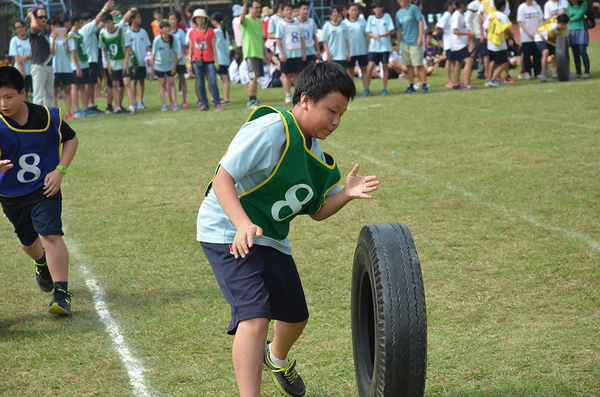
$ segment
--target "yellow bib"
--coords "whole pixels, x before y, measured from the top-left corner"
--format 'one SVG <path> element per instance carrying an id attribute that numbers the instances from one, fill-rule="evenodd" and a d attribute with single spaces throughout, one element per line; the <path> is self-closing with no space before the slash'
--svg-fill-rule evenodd
<path id="1" fill-rule="evenodd" d="M 492 12 L 490 23 L 488 27 L 487 34 L 487 39 L 493 43 L 497 46 L 502 45 L 502 35 L 503 33 L 505 38 L 509 36 L 507 30 L 512 26 L 512 22 L 508 22 L 503 25 L 496 17 L 496 12 Z"/>

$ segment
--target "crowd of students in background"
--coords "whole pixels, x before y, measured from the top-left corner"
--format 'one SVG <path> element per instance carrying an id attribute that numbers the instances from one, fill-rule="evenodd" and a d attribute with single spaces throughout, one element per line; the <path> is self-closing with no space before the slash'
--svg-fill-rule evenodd
<path id="1" fill-rule="evenodd" d="M 139 9 L 131 8 L 124 15 L 113 9 L 115 1 L 109 0 L 95 16 L 89 13 L 47 17 L 44 7 L 34 7 L 28 11 L 29 30 L 25 21 L 16 21 L 8 54 L 25 79 L 27 93 L 33 93 L 34 103 L 57 106 L 59 99 L 65 98 L 68 119 L 98 115 L 101 111 L 94 101 L 105 92 L 107 99 L 106 113 L 120 114 L 126 111 L 122 101 L 126 92 L 129 114 L 144 108 L 145 80 L 158 79 L 162 111 L 188 108 L 188 79 L 195 79 L 193 85 L 200 111 L 210 110 L 209 93 L 215 112 L 230 104 L 231 84 L 248 84 L 249 95 L 247 107 L 258 108 L 257 88 L 283 86 L 285 103 L 292 103 L 292 87 L 300 72 L 309 62 L 330 61 L 340 64 L 352 75 L 362 79 L 364 97 L 372 95 L 370 84 L 373 78 L 382 78 L 382 96 L 388 95 L 388 79 L 407 78 L 408 86 L 403 94 L 429 93 L 427 78 L 436 67 L 444 68 L 447 88 L 470 90 L 475 88 L 471 81 L 472 72 L 489 87 L 500 87 L 504 82 L 514 82 L 509 70 L 517 68 L 519 79 L 529 80 L 536 77 L 542 83 L 557 77 L 554 53 L 557 37 L 567 35 L 576 69 L 571 78 L 590 79 L 588 20 L 588 2 L 581 0 L 547 0 L 543 8 L 533 0 L 525 0 L 517 9 L 516 18 L 520 33 L 520 44 L 516 42 L 511 30 L 509 3 L 504 0 L 448 0 L 445 12 L 435 22 L 429 14 L 429 22 L 422 13 L 422 0 L 397 0 L 399 8 L 393 19 L 379 0 L 372 1 L 370 16 L 363 15 L 365 4 L 356 0 L 348 6 L 332 6 L 328 20 L 321 28 L 308 16 L 310 5 L 306 0 L 293 3 L 280 0 L 275 10 L 262 6 L 259 1 L 245 0 L 243 6 L 233 5 L 233 21 L 217 12 L 209 17 L 205 10 L 186 6 L 184 22 L 179 11 L 170 11 L 166 17 L 157 9 L 151 24 L 153 40 L 143 27 Z M 223 86 L 221 94 L 217 80 L 217 75 Z M 553 72 L 547 75 L 551 63 Z"/>

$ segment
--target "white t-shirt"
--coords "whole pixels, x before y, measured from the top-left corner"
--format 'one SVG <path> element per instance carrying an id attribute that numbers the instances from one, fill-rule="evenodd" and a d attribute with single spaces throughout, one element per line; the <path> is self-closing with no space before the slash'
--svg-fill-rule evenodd
<path id="1" fill-rule="evenodd" d="M 451 31 L 454 32 L 454 28 L 462 32 L 467 32 L 467 27 L 466 22 L 464 16 L 460 11 L 456 10 L 452 15 L 451 20 Z M 467 46 L 468 35 L 457 35 L 452 33 L 450 41 L 451 51 L 459 51 Z"/>
<path id="2" fill-rule="evenodd" d="M 551 0 L 548 0 L 544 6 L 544 19 L 556 18 L 559 15 L 563 13 L 563 12 L 568 6 L 567 0 L 559 0 L 555 2 Z"/>
<path id="3" fill-rule="evenodd" d="M 436 27 L 443 29 L 443 49 L 447 51 L 451 49 L 451 38 L 452 34 L 451 23 L 452 15 L 446 11 L 438 21 Z"/>
<path id="4" fill-rule="evenodd" d="M 498 51 L 507 50 L 507 46 L 506 41 L 503 34 L 501 36 L 502 42 L 500 46 L 495 45 L 494 43 L 487 39 L 487 44 L 488 50 L 497 52 Z M 496 17 L 502 24 L 506 24 L 510 21 L 507 15 L 500 11 L 495 12 Z M 483 29 L 487 32 L 491 19 L 492 12 L 486 18 L 483 24 Z"/>
<path id="5" fill-rule="evenodd" d="M 532 34 L 531 36 L 526 33 L 523 27 L 519 26 L 520 31 L 521 43 L 533 42 L 534 40 L 535 33 L 543 21 L 543 13 L 541 7 L 536 3 L 534 3 L 530 6 L 525 3 L 519 5 L 517 12 L 517 22 L 523 22 L 527 28 Z"/>
<path id="6" fill-rule="evenodd" d="M 269 114 L 243 125 L 230 144 L 226 153 L 219 163 L 233 178 L 238 196 L 257 186 L 269 177 L 279 162 L 286 144 L 287 138 L 283 121 L 279 114 Z M 197 240 L 208 243 L 225 244 L 232 243 L 237 230 L 220 205 L 212 188 L 200 206 L 197 221 Z M 266 237 L 254 237 L 255 244 L 272 247 L 291 256 L 292 248 L 287 237 L 281 241 Z M 310 151 L 318 158 L 325 162 L 325 157 L 320 147 L 318 139 L 312 138 Z M 333 194 L 342 190 L 338 185 L 331 189 L 327 194 Z"/>
<path id="7" fill-rule="evenodd" d="M 545 41 L 541 38 L 543 37 L 545 40 L 550 41 L 549 38 L 549 33 L 547 29 L 543 29 L 540 33 L 536 33 L 535 36 L 535 42 L 541 42 Z M 549 25 L 553 33 L 554 37 L 558 37 L 560 35 L 561 31 L 558 30 L 557 25 L 559 25 L 555 22 L 553 22 L 549 24 Z"/>
<path id="8" fill-rule="evenodd" d="M 464 16 L 466 21 L 468 30 L 474 33 L 476 38 L 480 39 L 480 35 L 479 12 L 479 8 L 481 4 L 479 0 L 473 0 L 468 4 L 467 9 Z"/>

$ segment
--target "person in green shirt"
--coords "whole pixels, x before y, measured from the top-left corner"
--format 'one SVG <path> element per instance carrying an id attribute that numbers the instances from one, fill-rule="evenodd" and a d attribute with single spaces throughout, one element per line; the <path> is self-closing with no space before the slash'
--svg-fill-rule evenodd
<path id="1" fill-rule="evenodd" d="M 579 77 L 583 79 L 590 79 L 590 64 L 589 57 L 587 53 L 587 47 L 589 43 L 589 35 L 584 26 L 584 16 L 588 8 L 588 5 L 586 1 L 578 0 L 570 0 L 567 9 L 567 15 L 570 19 L 568 34 L 569 41 L 573 54 L 576 70 L 576 77 Z M 581 75 L 581 63 L 582 59 L 585 73 Z"/>
<path id="2" fill-rule="evenodd" d="M 262 105 L 257 101 L 258 78 L 263 76 L 264 54 L 266 54 L 264 47 L 262 24 L 260 17 L 262 11 L 261 4 L 258 0 L 253 0 L 249 9 L 248 6 L 248 0 L 244 0 L 244 4 L 241 12 L 240 19 L 242 35 L 242 45 L 243 57 L 246 61 L 249 73 L 251 79 L 248 86 L 249 95 L 248 108 L 255 109 Z"/>

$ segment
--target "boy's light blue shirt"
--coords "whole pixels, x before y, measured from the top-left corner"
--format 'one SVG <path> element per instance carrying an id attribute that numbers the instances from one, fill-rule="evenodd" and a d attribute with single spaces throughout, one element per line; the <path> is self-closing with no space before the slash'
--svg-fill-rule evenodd
<path id="1" fill-rule="evenodd" d="M 217 58 L 219 65 L 229 66 L 230 63 L 229 48 L 230 39 L 228 31 L 224 31 L 220 28 L 213 29 L 216 37 L 215 40 L 215 44 L 217 52 Z"/>
<path id="2" fill-rule="evenodd" d="M 304 21 L 301 21 L 297 18 L 294 19 L 299 23 L 302 28 L 302 35 L 305 41 L 306 54 L 307 56 L 311 55 L 315 55 L 316 51 L 314 43 L 314 36 L 316 36 L 318 32 L 317 26 L 315 22 L 312 18 L 308 18 Z"/>
<path id="3" fill-rule="evenodd" d="M 349 38 L 349 34 L 347 26 L 342 22 L 338 25 L 334 25 L 329 21 L 327 21 L 323 28 L 322 40 L 327 43 L 329 51 L 334 61 L 347 61 L 347 46 L 346 42 Z"/>
<path id="4" fill-rule="evenodd" d="M 416 46 L 419 35 L 419 20 L 424 17 L 417 6 L 413 4 L 409 4 L 406 11 L 403 11 L 401 7 L 396 14 L 396 27 L 402 29 L 402 43 L 412 46 Z"/>
<path id="5" fill-rule="evenodd" d="M 154 71 L 167 72 L 172 71 L 174 64 L 176 55 L 181 54 L 181 46 L 176 38 L 174 36 L 172 46 L 167 42 L 162 39 L 162 35 L 158 35 L 154 40 L 152 48 L 152 52 L 155 56 Z"/>
<path id="6" fill-rule="evenodd" d="M 285 55 L 288 59 L 295 58 L 302 58 L 302 48 L 301 44 L 302 32 L 302 27 L 297 19 L 289 22 L 284 19 L 278 23 L 276 31 L 276 38 L 281 40 Z"/>
<path id="7" fill-rule="evenodd" d="M 371 33 L 375 35 L 381 35 L 394 30 L 394 25 L 390 14 L 386 13 L 380 18 L 375 17 L 375 15 L 370 15 L 367 20 L 366 33 Z M 378 41 L 372 38 L 370 39 L 369 48 L 369 53 L 391 52 L 391 35 L 379 38 Z"/>
<path id="8" fill-rule="evenodd" d="M 70 62 L 69 58 L 65 52 L 65 47 L 68 41 L 61 40 L 55 42 L 55 52 L 53 56 L 52 65 L 55 73 L 72 73 Z M 51 35 L 50 40 L 51 47 L 54 39 Z"/>
<path id="9" fill-rule="evenodd" d="M 278 114 L 269 114 L 244 125 L 231 142 L 226 154 L 219 163 L 233 178 L 236 182 L 235 186 L 238 196 L 254 188 L 269 177 L 279 162 L 286 144 L 286 135 L 283 121 Z M 219 244 L 231 244 L 237 231 L 233 224 L 220 206 L 213 189 L 209 193 L 202 203 L 197 217 L 197 241 Z M 254 243 L 259 245 L 272 247 L 287 255 L 291 255 L 292 249 L 288 237 L 281 241 L 266 237 L 254 237 Z M 325 158 L 317 139 L 312 138 L 311 151 L 324 162 Z M 329 194 L 338 193 L 341 189 L 339 185 L 330 190 Z"/>
<path id="10" fill-rule="evenodd" d="M 268 24 L 267 31 L 268 34 L 276 34 L 278 25 L 280 21 L 281 22 L 285 19 L 277 14 L 275 14 L 270 17 Z M 277 55 L 281 55 L 280 50 L 277 45 L 275 45 L 276 49 L 275 48 L 276 52 Z"/>
<path id="11" fill-rule="evenodd" d="M 186 32 L 181 29 L 178 29 L 177 32 L 171 34 L 179 41 L 180 47 L 182 51 L 184 47 L 186 42 Z M 186 65 L 186 59 L 187 58 L 183 57 L 182 58 L 178 63 L 178 65 Z M 181 51 L 178 55 L 178 57 L 181 56 Z"/>
<path id="12" fill-rule="evenodd" d="M 81 28 L 79 32 L 83 37 L 85 47 L 88 57 L 88 62 L 93 63 L 98 63 L 99 41 L 98 37 L 96 35 L 97 29 L 97 25 L 94 18 L 92 20 Z"/>
<path id="13" fill-rule="evenodd" d="M 9 50 L 9 56 L 13 56 L 17 55 L 20 56 L 31 55 L 31 47 L 30 42 L 28 37 L 22 40 L 18 36 L 14 36 L 10 41 Z M 23 68 L 25 72 L 25 75 L 31 75 L 31 58 L 23 62 Z M 13 66 L 18 69 L 16 62 L 15 62 Z"/>
<path id="14" fill-rule="evenodd" d="M 68 38 L 69 54 L 71 55 L 70 66 L 71 64 L 71 69 L 74 73 L 77 69 L 77 67 L 73 59 L 73 56 L 72 51 L 74 51 L 78 54 L 78 50 L 77 45 L 78 47 L 77 40 L 74 38 Z M 85 69 L 89 68 L 89 66 L 88 62 L 85 62 L 79 59 L 78 60 L 79 68 L 81 69 Z M 82 36 L 80 34 L 76 34 L 72 32 L 69 32 L 78 36 Z M 55 47 L 55 51 L 56 53 L 56 49 Z"/>
<path id="15" fill-rule="evenodd" d="M 143 65 L 146 54 L 148 51 L 148 47 L 151 47 L 152 45 L 147 32 L 144 28 L 140 27 L 137 32 L 131 29 L 128 30 L 128 36 L 127 38 L 136 57 L 139 65 Z"/>
<path id="16" fill-rule="evenodd" d="M 348 28 L 350 45 L 350 54 L 352 57 L 356 56 L 367 55 L 367 48 L 366 33 L 365 31 L 367 22 L 361 18 L 357 18 L 357 20 L 353 22 L 348 19 L 344 19 L 343 22 Z"/>

